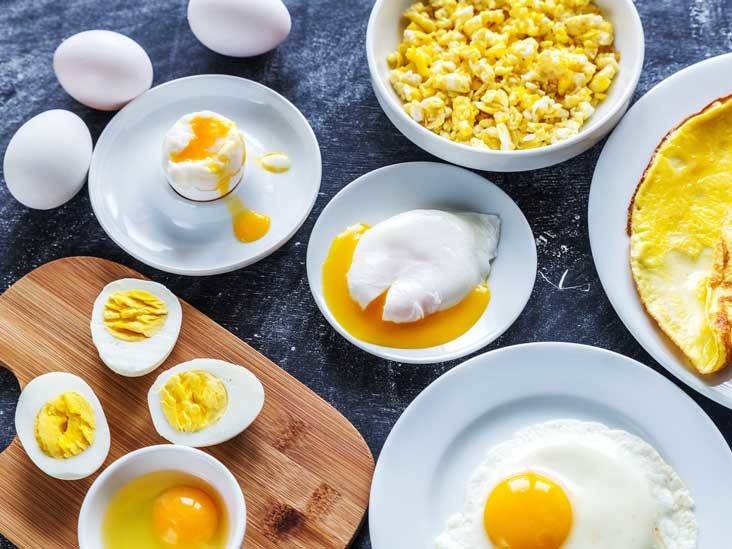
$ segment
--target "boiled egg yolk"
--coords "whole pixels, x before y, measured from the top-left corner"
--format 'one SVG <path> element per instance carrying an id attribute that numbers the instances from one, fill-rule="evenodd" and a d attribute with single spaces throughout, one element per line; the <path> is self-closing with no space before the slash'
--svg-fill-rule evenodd
<path id="1" fill-rule="evenodd" d="M 211 425 L 219 420 L 226 410 L 228 403 L 228 395 L 224 383 L 217 377 L 207 372 L 201 371 L 185 371 L 172 376 L 162 389 L 160 395 L 162 411 L 172 427 L 181 432 L 197 432 Z"/>
<path id="2" fill-rule="evenodd" d="M 556 483 L 545 476 L 531 472 L 526 472 L 509 477 L 498 484 L 489 495 L 484 508 L 484 528 L 493 545 L 505 549 L 559 549 L 568 537 L 573 521 L 571 504 L 563 489 Z"/>
<path id="3" fill-rule="evenodd" d="M 360 236 L 370 228 L 366 225 L 360 224 L 350 227 L 334 239 L 323 267 L 323 293 L 329 309 L 341 326 L 354 337 L 366 342 L 396 348 L 426 348 L 446 343 L 455 339 L 469 330 L 483 314 L 490 300 L 490 293 L 486 284 L 477 285 L 463 300 L 452 308 L 437 312 L 415 322 L 405 323 L 396 323 L 382 320 L 386 292 L 374 300 L 363 310 L 351 296 L 348 288 L 347 277 Z"/>
<path id="4" fill-rule="evenodd" d="M 89 402 L 77 392 L 70 391 L 64 393 L 49 401 L 42 407 L 36 417 L 34 430 L 36 439 L 40 448 L 47 456 L 58 459 L 65 459 L 78 455 L 84 451 L 93 443 L 96 425 L 94 412 Z"/>
<path id="5" fill-rule="evenodd" d="M 164 301 L 151 293 L 143 290 L 117 291 L 109 297 L 105 305 L 103 316 L 105 327 L 115 338 L 130 342 L 141 341 L 151 337 L 162 328 L 167 316 L 167 309 Z"/>
<path id="6" fill-rule="evenodd" d="M 153 526 L 156 537 L 168 547 L 197 547 L 201 544 L 209 542 L 217 532 L 219 520 L 217 506 L 213 499 L 202 489 L 190 486 L 178 486 L 166 490 L 156 498 L 153 507 Z"/>

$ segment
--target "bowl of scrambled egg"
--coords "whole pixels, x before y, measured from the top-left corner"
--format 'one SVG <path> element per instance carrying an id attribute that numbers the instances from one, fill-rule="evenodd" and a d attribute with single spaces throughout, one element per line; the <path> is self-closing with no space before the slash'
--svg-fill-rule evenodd
<path id="1" fill-rule="evenodd" d="M 493 171 L 521 171 L 541 168 L 564 161 L 592 147 L 613 128 L 627 109 L 640 76 L 644 57 L 644 35 L 640 19 L 631 0 L 377 0 L 371 13 L 367 33 L 367 55 L 374 93 L 388 118 L 412 142 L 441 159 L 470 168 Z"/>

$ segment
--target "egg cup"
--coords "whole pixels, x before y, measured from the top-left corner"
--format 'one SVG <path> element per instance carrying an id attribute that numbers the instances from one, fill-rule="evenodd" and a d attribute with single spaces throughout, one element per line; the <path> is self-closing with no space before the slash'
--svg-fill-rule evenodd
<path id="1" fill-rule="evenodd" d="M 228 190 L 223 194 L 216 189 L 209 191 L 203 191 L 199 189 L 192 189 L 196 192 L 191 192 L 178 185 L 175 185 L 166 175 L 166 180 L 168 184 L 177 196 L 189 201 L 199 203 L 210 203 L 225 198 L 230 195 L 236 190 L 243 179 L 246 164 L 244 164 L 238 172 L 234 175 L 230 181 Z"/>

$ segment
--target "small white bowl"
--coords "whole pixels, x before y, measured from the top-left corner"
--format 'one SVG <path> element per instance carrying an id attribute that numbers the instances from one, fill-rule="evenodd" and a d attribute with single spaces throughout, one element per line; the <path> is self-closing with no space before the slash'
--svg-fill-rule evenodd
<path id="1" fill-rule="evenodd" d="M 501 172 L 511 172 L 537 169 L 563 162 L 587 150 L 601 139 L 615 126 L 627 109 L 640 76 L 644 58 L 644 32 L 639 16 L 632 0 L 594 0 L 615 26 L 615 46 L 620 54 L 620 69 L 610 89 L 608 97 L 599 106 L 577 135 L 559 143 L 534 149 L 513 151 L 499 151 L 480 149 L 458 143 L 437 135 L 411 119 L 404 110 L 401 101 L 390 84 L 387 56 L 396 49 L 401 40 L 404 23 L 402 13 L 412 4 L 414 0 L 377 0 L 372 10 L 368 25 L 366 43 L 367 56 L 372 83 L 377 99 L 385 113 L 398 130 L 419 147 L 444 160 L 470 168 Z"/>
<path id="2" fill-rule="evenodd" d="M 365 174 L 342 189 L 323 210 L 314 227 L 308 245 L 306 265 L 310 288 L 317 305 L 332 327 L 354 345 L 376 356 L 399 362 L 423 364 L 440 362 L 460 358 L 489 344 L 507 330 L 523 310 L 531 294 L 535 282 L 537 262 L 534 236 L 522 212 L 509 196 L 495 185 L 474 173 L 451 165 L 431 162 L 414 162 L 388 166 Z M 488 281 L 491 292 L 490 302 L 485 312 L 472 328 L 455 340 L 435 347 L 419 349 L 401 349 L 370 344 L 355 338 L 340 325 L 328 308 L 322 290 L 322 267 L 334 238 L 348 227 L 357 223 L 374 224 L 402 212 L 421 208 L 429 208 L 497 214 L 501 219 L 501 230 L 496 259 L 492 263 Z"/>
<path id="3" fill-rule="evenodd" d="M 228 516 L 229 531 L 226 545 L 227 549 L 239 549 L 243 543 L 246 525 L 246 508 L 244 496 L 238 482 L 229 470 L 219 461 L 203 451 L 188 447 L 172 445 L 156 445 L 134 451 L 120 458 L 105 469 L 93 483 L 85 496 L 80 512 L 78 524 L 78 537 L 80 549 L 97 549 L 102 546 L 102 526 L 104 515 L 111 499 L 117 491 L 131 481 L 141 476 L 155 471 L 178 470 L 202 479 L 218 492 L 226 508 Z"/>

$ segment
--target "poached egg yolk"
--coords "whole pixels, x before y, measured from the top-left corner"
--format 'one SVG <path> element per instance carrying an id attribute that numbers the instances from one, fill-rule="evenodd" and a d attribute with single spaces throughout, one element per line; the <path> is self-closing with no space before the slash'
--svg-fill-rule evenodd
<path id="1" fill-rule="evenodd" d="M 104 323 L 107 329 L 115 338 L 131 342 L 144 340 L 151 337 L 162 328 L 167 316 L 167 309 L 164 301 L 151 293 L 143 290 L 117 291 L 109 297 L 105 305 L 103 315 Z"/>
<path id="2" fill-rule="evenodd" d="M 47 456 L 58 459 L 65 459 L 78 455 L 84 451 L 93 443 L 96 426 L 94 412 L 90 404 L 85 398 L 75 391 L 68 391 L 47 402 L 37 414 L 35 422 L 35 434 L 39 447 Z"/>
<path id="3" fill-rule="evenodd" d="M 484 529 L 494 547 L 504 549 L 560 549 L 569 535 L 573 521 L 571 504 L 565 492 L 557 483 L 542 475 L 531 472 L 524 472 L 510 477 L 497 484 L 487 499 L 484 510 Z"/>
<path id="4" fill-rule="evenodd" d="M 153 507 L 153 527 L 157 538 L 167 546 L 172 547 L 197 547 L 210 541 L 217 532 L 219 520 L 217 506 L 213 499 L 202 489 L 190 486 L 176 486 L 165 491 L 156 498 Z"/>

